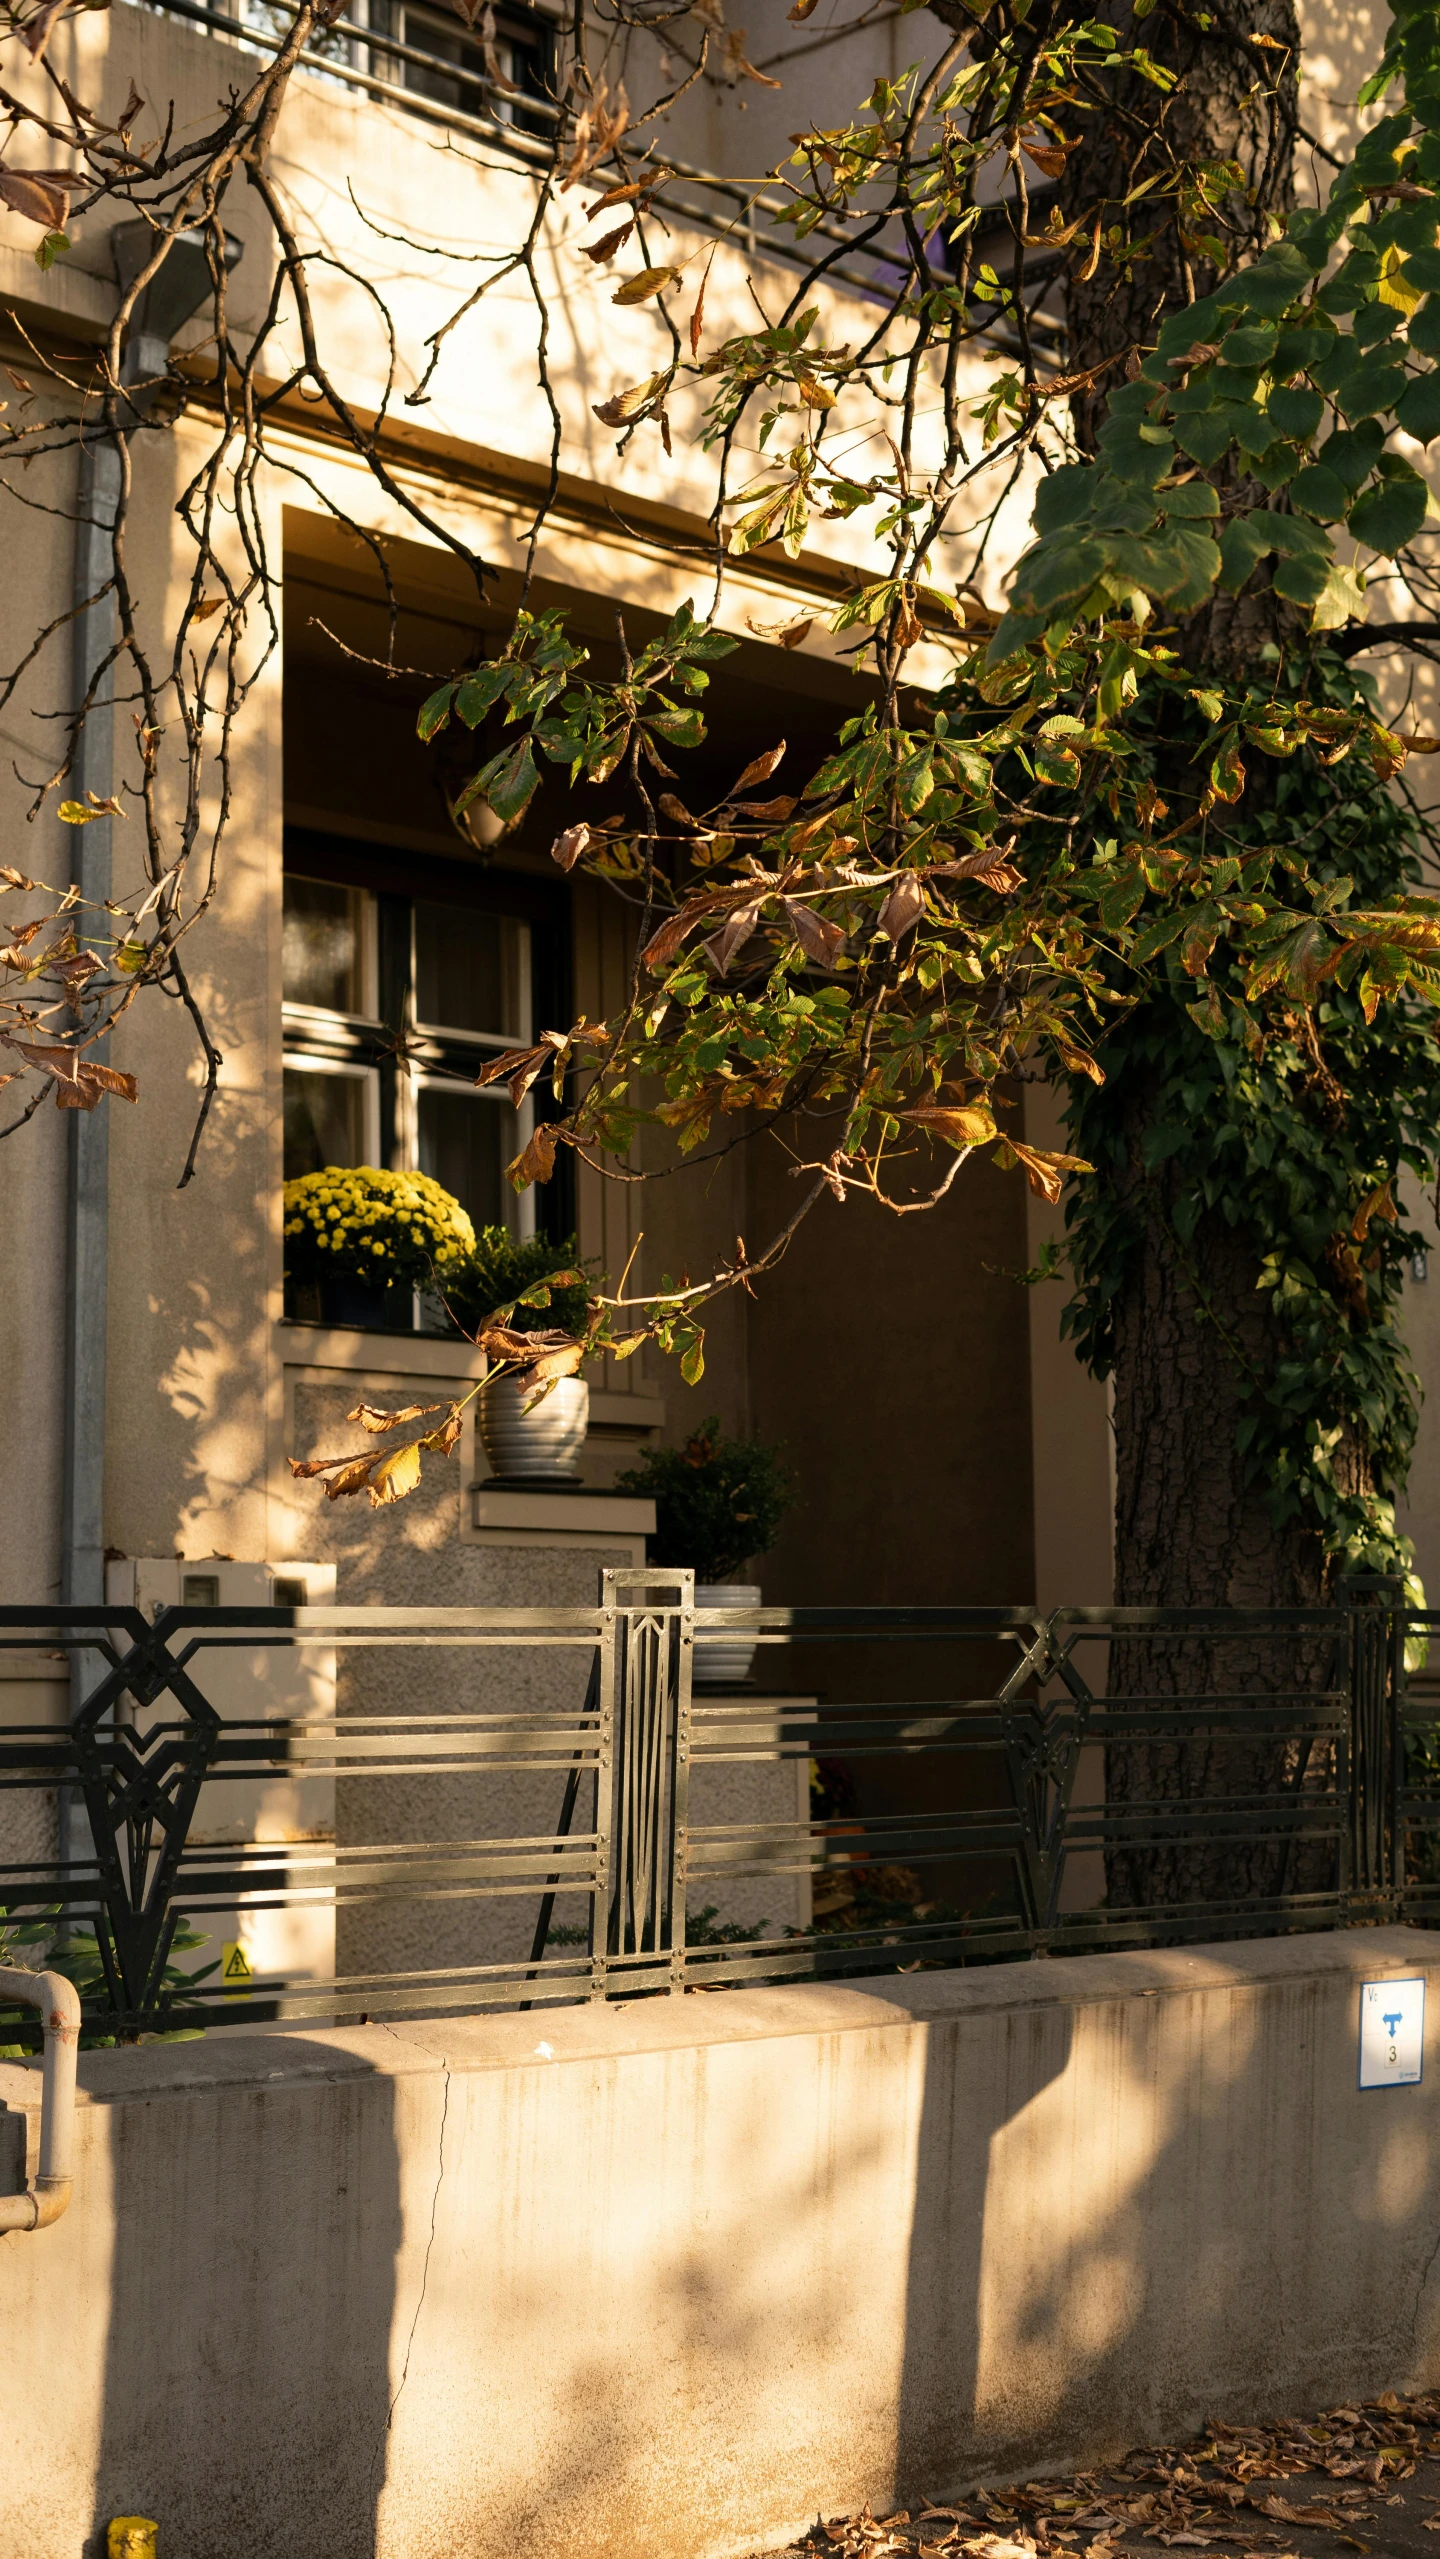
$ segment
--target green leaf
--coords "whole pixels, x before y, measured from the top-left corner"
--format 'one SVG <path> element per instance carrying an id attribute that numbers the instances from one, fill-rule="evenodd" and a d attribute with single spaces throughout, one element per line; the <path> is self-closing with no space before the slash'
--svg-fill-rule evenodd
<path id="1" fill-rule="evenodd" d="M 1411 381 L 1395 407 L 1396 425 L 1416 440 L 1427 444 L 1440 433 L 1440 373 L 1433 370 Z"/>
<path id="2" fill-rule="evenodd" d="M 1440 248 L 1429 246 L 1412 251 L 1406 259 L 1404 272 L 1407 281 L 1426 293 L 1440 293 Z M 1414 325 L 1413 319 L 1411 324 L 1412 338 Z"/>
<path id="3" fill-rule="evenodd" d="M 1231 329 L 1221 343 L 1219 358 L 1221 365 L 1230 368 L 1262 368 L 1270 361 L 1276 351 L 1277 331 L 1272 325 L 1242 325 Z"/>
<path id="4" fill-rule="evenodd" d="M 1266 510 L 1256 510 L 1249 514 L 1235 516 L 1226 524 L 1219 546 L 1221 563 L 1219 583 L 1226 591 L 1238 593 L 1258 564 L 1274 546 L 1274 519 Z"/>
<path id="5" fill-rule="evenodd" d="M 1170 518 L 1200 519 L 1217 517 L 1220 511 L 1218 494 L 1210 484 L 1202 480 L 1191 480 L 1175 488 L 1158 492 L 1158 501 L 1163 513 Z"/>
<path id="6" fill-rule="evenodd" d="M 1042 479 L 1037 490 L 1032 520 L 1036 531 L 1043 535 L 1053 534 L 1079 523 L 1091 510 L 1098 475 L 1093 465 L 1071 464 L 1059 468 Z"/>
<path id="7" fill-rule="evenodd" d="M 1315 381 L 1325 393 L 1335 395 L 1363 364 L 1363 356 L 1349 335 L 1335 337 L 1329 351 L 1310 368 Z"/>
<path id="8" fill-rule="evenodd" d="M 1395 409 L 1406 388 L 1407 378 L 1403 366 L 1397 363 L 1376 364 L 1362 363 L 1356 373 L 1346 379 L 1335 395 L 1337 404 L 1346 417 L 1361 420 L 1376 417 Z"/>
<path id="9" fill-rule="evenodd" d="M 512 676 L 522 671 L 512 662 L 500 661 L 486 666 L 461 681 L 455 691 L 455 709 L 460 719 L 471 729 L 475 728 L 505 691 Z"/>
<path id="10" fill-rule="evenodd" d="M 1408 472 L 1406 478 L 1390 477 L 1378 488 L 1366 492 L 1353 507 L 1346 522 L 1351 533 L 1380 553 L 1393 555 L 1419 531 L 1425 519 L 1428 499 L 1427 485 L 1418 473 Z"/>
<path id="11" fill-rule="evenodd" d="M 1295 388 L 1277 384 L 1270 392 L 1267 405 L 1269 417 L 1278 432 L 1287 437 L 1309 439 L 1319 426 L 1324 412 L 1324 400 L 1320 393 L 1307 387 Z"/>
<path id="12" fill-rule="evenodd" d="M 68 251 L 71 245 L 69 238 L 62 229 L 51 229 L 45 233 L 34 252 L 35 260 L 42 271 L 49 271 L 58 257 Z"/>
<path id="13" fill-rule="evenodd" d="M 1061 606 L 1079 602 L 1106 569 L 1110 555 L 1108 547 L 1095 538 L 1060 539 L 1031 553 L 1029 563 L 1023 563 L 1015 581 L 1015 603 L 1047 615 Z"/>
<path id="14" fill-rule="evenodd" d="M 1277 375 L 1287 378 L 1293 372 L 1310 368 L 1332 347 L 1336 334 L 1333 325 L 1311 325 L 1298 327 L 1289 327 L 1282 331 L 1277 348 L 1275 368 Z"/>
<path id="15" fill-rule="evenodd" d="M 698 1384 L 704 1372 L 704 1335 L 697 1332 L 688 1345 L 680 1360 L 680 1373 L 685 1383 L 692 1386 Z"/>
<path id="16" fill-rule="evenodd" d="M 457 813 L 461 813 L 477 798 L 483 796 L 502 823 L 508 824 L 521 815 L 537 787 L 540 778 L 534 760 L 531 739 L 527 736 L 493 758 L 467 786 L 457 803 Z"/>
<path id="17" fill-rule="evenodd" d="M 417 719 L 417 734 L 422 742 L 427 742 L 448 724 L 456 687 L 452 682 L 441 687 L 422 704 Z"/>
<path id="18" fill-rule="evenodd" d="M 1338 476 L 1344 485 L 1353 495 L 1369 477 L 1384 442 L 1383 430 L 1371 422 L 1350 431 L 1341 430 L 1331 435 L 1318 454 L 1318 461 Z"/>
<path id="19" fill-rule="evenodd" d="M 1323 464 L 1314 463 L 1301 470 L 1290 485 L 1291 502 L 1306 513 L 1323 521 L 1338 521 L 1345 516 L 1350 500 L 1350 493 L 1336 472 Z"/>
<path id="20" fill-rule="evenodd" d="M 700 711 L 692 709 L 668 709 L 648 718 L 643 724 L 654 733 L 680 748 L 694 748 L 703 743 L 706 733 L 706 725 Z"/>
<path id="21" fill-rule="evenodd" d="M 1188 457 L 1205 469 L 1213 465 L 1228 451 L 1232 439 L 1227 410 L 1213 408 L 1197 414 L 1175 417 L 1176 439 Z"/>
<path id="22" fill-rule="evenodd" d="M 1311 616 L 1311 629 L 1317 632 L 1341 628 L 1351 620 L 1363 620 L 1367 609 L 1363 574 L 1354 568 L 1333 561 L 1324 588 Z"/>
<path id="23" fill-rule="evenodd" d="M 1440 293 L 1436 293 L 1411 317 L 1407 332 L 1408 344 L 1412 350 L 1431 356 L 1440 355 Z"/>
<path id="24" fill-rule="evenodd" d="M 1316 605 L 1323 596 L 1327 585 L 1330 563 L 1328 555 L 1296 553 L 1278 558 L 1274 576 L 1275 591 L 1287 600 L 1304 605 Z"/>
<path id="25" fill-rule="evenodd" d="M 1295 298 L 1308 289 L 1314 272 L 1307 257 L 1293 241 L 1287 239 L 1274 243 L 1254 265 L 1228 280 L 1223 290 L 1223 300 L 1229 308 L 1238 306 L 1268 317 L 1278 318 Z"/>

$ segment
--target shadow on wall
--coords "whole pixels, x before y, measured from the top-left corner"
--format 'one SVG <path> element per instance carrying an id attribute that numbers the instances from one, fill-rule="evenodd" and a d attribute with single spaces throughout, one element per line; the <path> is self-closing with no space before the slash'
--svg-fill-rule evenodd
<path id="1" fill-rule="evenodd" d="M 952 2495 L 980 2472 L 994 2469 L 988 2403 L 993 2359 L 986 2332 L 994 2274 L 1017 2303 L 1026 2295 L 1022 2264 L 1000 2267 L 989 2205 L 994 2177 L 1011 2131 L 1064 2079 L 1072 2057 L 1074 2010 L 1060 2005 L 1041 2016 L 1017 2014 L 1003 2043 L 1001 2065 L 986 2070 L 980 2055 L 998 2049 L 988 2037 L 980 2050 L 962 2022 L 935 2020 L 929 2025 L 916 2160 L 893 2494 L 900 2504 Z M 1045 2223 L 1052 2200 L 1042 2188 L 1034 2197 L 1036 2220 Z"/>
<path id="2" fill-rule="evenodd" d="M 1440 2293 L 1433 2273 L 1440 2216 L 1435 2131 L 1426 2113 L 1399 2113 L 1394 2094 L 1355 2087 L 1356 1982 L 1300 1979 L 1262 2004 L 1239 1987 L 1178 1988 L 1076 2006 L 1017 2007 L 998 2038 L 993 2017 L 931 2024 L 917 2165 L 894 2498 L 902 2505 L 955 2493 L 980 2479 L 1011 2480 L 1198 2431 L 1209 2417 L 1240 2423 L 1284 2407 L 1302 2412 L 1382 2389 L 1430 2386 Z"/>
<path id="3" fill-rule="evenodd" d="M 156 2102 L 110 2106 L 114 2228 L 103 2418 L 96 2460 L 96 2509 L 84 2559 L 104 2559 L 108 2519 L 127 2512 L 158 2518 L 165 2559 L 203 2559 L 243 2550 L 249 2559 L 291 2559 L 297 2548 L 374 2559 L 396 2386 L 389 2364 L 402 2222 L 396 2087 L 354 2054 L 288 2035 L 276 2045 L 288 2086 L 215 2085 L 215 2039 L 206 2039 L 206 2088 L 184 2086 L 189 2047 L 176 2047 L 177 2094 L 157 2099 L 184 2119 L 184 2140 L 156 2141 Z M 235 2038 L 225 2056 L 254 2082 L 257 2041 Z M 328 2080 L 320 2139 L 315 2079 Z"/>

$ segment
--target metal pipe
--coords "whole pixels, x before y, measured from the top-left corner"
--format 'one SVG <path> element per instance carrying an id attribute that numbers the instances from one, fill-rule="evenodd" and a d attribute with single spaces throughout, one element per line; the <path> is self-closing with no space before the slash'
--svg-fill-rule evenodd
<path id="1" fill-rule="evenodd" d="M 61 1974 L 0 1967 L 0 1999 L 16 2000 L 40 2009 L 43 2018 L 44 2050 L 39 2168 L 33 2187 L 18 2195 L 0 2196 L 0 2232 L 40 2229 L 58 2220 L 68 2206 L 72 2194 L 76 2074 L 81 2012 L 79 1996 L 73 1985 Z"/>

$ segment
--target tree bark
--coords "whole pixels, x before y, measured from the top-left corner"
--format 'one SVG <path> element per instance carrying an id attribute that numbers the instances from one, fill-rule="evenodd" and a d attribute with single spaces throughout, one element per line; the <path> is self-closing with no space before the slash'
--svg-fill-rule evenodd
<path id="1" fill-rule="evenodd" d="M 1186 1186 L 1184 1149 L 1155 1173 L 1145 1166 L 1157 1095 L 1137 1078 L 1118 1107 L 1126 1169 L 1114 1179 L 1137 1215 L 1141 1242 L 1130 1263 L 1115 1317 L 1115 1601 L 1120 1607 L 1309 1608 L 1324 1599 L 1328 1567 L 1319 1534 L 1299 1524 L 1276 1527 L 1260 1484 L 1247 1483 L 1237 1426 L 1277 1353 L 1276 1325 L 1244 1227 L 1211 1214 L 1182 1248 L 1172 1214 Z M 1291 0 L 1266 0 L 1233 23 L 1217 15 L 1209 31 L 1162 5 L 1137 25 L 1125 0 L 1110 0 L 1108 13 L 1124 46 L 1141 43 L 1178 81 L 1167 98 L 1135 71 L 1115 75 L 1113 113 L 1078 115 L 1060 193 L 1066 220 L 1082 222 L 1066 279 L 1067 369 L 1090 377 L 1071 396 L 1078 447 L 1093 454 L 1110 392 L 1123 380 L 1131 350 L 1152 347 L 1162 320 L 1213 288 L 1225 267 L 1196 242 L 1222 226 L 1163 192 L 1174 164 L 1239 163 L 1245 192 L 1212 179 L 1208 192 L 1229 218 L 1227 265 L 1259 253 L 1292 204 L 1299 30 Z M 1327 1684 L 1330 1648 L 1320 1640 L 1132 1637 L 1113 1643 L 1108 1686 L 1115 1701 L 1264 1697 Z M 1197 1734 L 1195 1739 L 1113 1745 L 1107 1750 L 1107 1803 L 1121 1811 L 1205 1798 L 1257 1796 L 1323 1781 L 1327 1754 L 1260 1736 Z M 1281 1840 L 1161 1842 L 1151 1836 L 1107 1852 L 1109 1900 L 1129 1907 L 1217 1901 L 1312 1888 L 1329 1880 L 1328 1851 L 1291 1852 Z M 1177 644 L 1190 667 L 1223 679 L 1249 673 L 1262 643 L 1287 637 L 1295 616 L 1264 584 L 1239 597 L 1219 596 L 1183 627 Z M 1212 473 L 1225 512 L 1272 500 L 1233 471 Z M 1113 224 L 1128 226 L 1129 257 L 1115 258 L 1102 245 Z M 1193 766 L 1168 794 L 1182 808 L 1194 800 Z M 1138 201 L 1131 192 L 1155 176 L 1161 184 Z"/>

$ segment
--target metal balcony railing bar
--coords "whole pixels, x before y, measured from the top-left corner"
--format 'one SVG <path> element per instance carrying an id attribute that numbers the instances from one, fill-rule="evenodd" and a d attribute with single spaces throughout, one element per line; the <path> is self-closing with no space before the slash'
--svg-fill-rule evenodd
<path id="1" fill-rule="evenodd" d="M 923 1609 L 695 1610 L 692 1577 L 649 1569 L 609 1575 L 593 1609 L 330 1609 L 0 1610 L 0 1647 L 84 1652 L 102 1673 L 68 1733 L 31 1726 L 0 1735 L 0 1792 L 70 1783 L 82 1791 L 96 1847 L 93 1857 L 18 1862 L 0 1870 L 0 1904 L 93 1930 L 105 1977 L 102 2024 L 121 2034 L 191 2021 L 400 2014 L 673 1991 L 691 1983 L 820 1977 L 1430 1915 L 1440 1894 L 1440 1752 L 1422 1769 L 1428 1720 L 1407 1686 L 1404 1649 L 1438 1622 L 1406 1615 L 1397 1585 L 1349 1585 L 1336 1608 L 1285 1612 Z M 234 1654 L 363 1662 L 459 1648 L 503 1679 L 505 1655 L 590 1664 L 584 1702 L 484 1711 L 221 1716 L 205 1690 Z M 331 1978 L 267 1978 L 242 2006 L 222 1984 L 166 1985 L 166 1962 L 179 1913 L 220 1930 L 266 1914 L 335 1911 L 337 1926 L 434 1928 L 447 1912 L 537 1908 L 530 1956 L 429 1966 L 338 1963 Z M 952 1696 L 817 1698 L 792 1712 L 759 1681 L 756 1700 L 692 1701 L 695 1630 L 755 1631 L 795 1672 L 833 1651 L 837 1678 L 862 1643 L 901 1663 L 917 1642 L 1004 1669 L 986 1694 L 967 1676 Z M 550 1829 L 365 1839 L 364 1826 L 389 1799 L 359 1779 L 398 1780 L 472 1788 L 508 1772 L 563 1788 Z M 909 1798 L 798 1820 L 692 1821 L 689 1772 L 763 1759 L 843 1772 L 847 1786 L 909 1787 Z M 207 1788 L 321 1774 L 344 1787 L 354 1839 L 205 1837 Z M 725 1944 L 687 1941 L 686 1894 L 789 1877 L 829 1895 L 816 1925 Z M 1137 1851 L 1242 1873 L 1253 1888 L 1062 1909 L 1068 1860 L 1090 1875 Z M 1177 1689 L 1114 1700 L 1085 1681 L 1116 1641 L 1155 1652 Z M 1075 1801 L 1077 1771 L 1127 1770 L 1132 1751 L 1178 1751 L 1165 1783 Z M 584 1917 L 584 1952 L 548 1942 L 558 1900 Z M 925 1767 L 962 1801 L 914 1794 Z M 1245 1647 L 1243 1680 L 1218 1684 L 1234 1645 Z M 1301 1657 L 1330 1670 L 1312 1684 L 1294 1675 Z"/>

